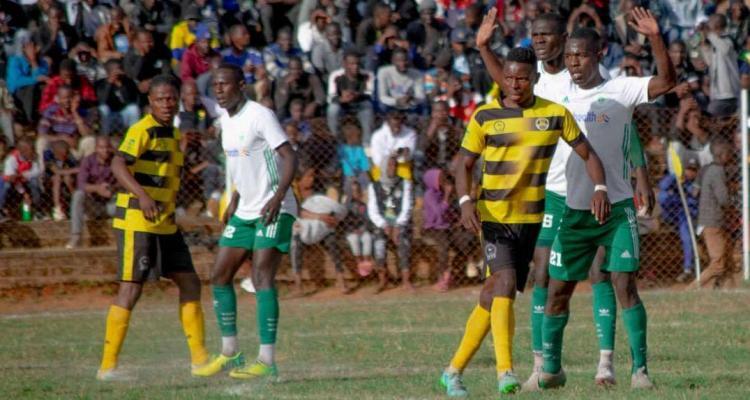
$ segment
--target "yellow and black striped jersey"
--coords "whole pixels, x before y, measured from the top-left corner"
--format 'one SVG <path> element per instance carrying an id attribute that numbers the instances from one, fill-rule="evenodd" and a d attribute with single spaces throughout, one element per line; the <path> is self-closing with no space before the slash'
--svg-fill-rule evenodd
<path id="1" fill-rule="evenodd" d="M 480 107 L 474 113 L 467 127 L 462 144 L 462 150 L 483 158 L 481 189 L 477 205 L 481 221 L 501 223 L 539 223 L 543 219 L 545 184 L 547 174 L 555 149 L 560 138 L 573 145 L 583 137 L 573 117 L 563 106 L 536 96 L 533 106 L 525 109 L 504 108 L 498 99 Z"/>
<path id="2" fill-rule="evenodd" d="M 176 196 L 180 186 L 180 173 L 183 162 L 183 155 L 179 147 L 180 135 L 176 128 L 159 124 L 149 113 L 129 128 L 118 149 L 118 154 L 125 159 L 129 171 L 150 197 L 156 202 L 160 209 L 160 217 L 154 222 L 147 221 L 139 207 L 137 197 L 131 193 L 125 192 L 118 193 L 116 201 L 116 211 L 112 227 L 119 229 L 160 234 L 171 234 L 177 231 L 174 212 Z"/>

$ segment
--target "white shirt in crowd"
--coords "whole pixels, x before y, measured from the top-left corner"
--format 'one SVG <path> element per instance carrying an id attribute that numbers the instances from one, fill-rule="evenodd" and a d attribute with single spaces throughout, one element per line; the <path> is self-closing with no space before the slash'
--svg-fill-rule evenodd
<path id="1" fill-rule="evenodd" d="M 231 182 L 240 195 L 239 203 L 235 215 L 244 220 L 253 220 L 261 217 L 260 211 L 264 206 L 276 193 L 281 175 L 281 163 L 276 149 L 289 140 L 280 125 L 273 111 L 253 101 L 247 100 L 241 110 L 235 116 L 230 116 L 225 109 L 221 109 L 222 145 L 226 158 L 226 170 Z M 285 195 L 280 212 L 297 216 L 297 202 L 290 188 Z"/>
<path id="2" fill-rule="evenodd" d="M 402 178 L 401 183 L 401 188 L 396 188 L 393 190 L 403 190 L 403 194 L 401 208 L 399 215 L 396 217 L 395 224 L 398 226 L 404 226 L 408 225 L 411 219 L 412 205 L 412 199 L 413 195 L 412 190 L 412 185 L 411 181 Z M 373 224 L 379 229 L 383 229 L 387 225 L 387 221 L 382 214 L 378 204 L 378 200 L 375 191 L 374 184 L 370 184 L 368 188 L 368 199 L 367 208 L 368 216 Z M 386 207 L 393 206 L 386 204 Z"/>
<path id="3" fill-rule="evenodd" d="M 398 149 L 403 148 L 409 149 L 409 158 L 413 157 L 416 149 L 417 141 L 417 133 L 411 128 L 402 124 L 401 130 L 394 135 L 388 123 L 383 123 L 381 127 L 375 131 L 372 135 L 370 143 L 370 156 L 374 165 L 380 167 L 387 158 L 396 154 Z"/>

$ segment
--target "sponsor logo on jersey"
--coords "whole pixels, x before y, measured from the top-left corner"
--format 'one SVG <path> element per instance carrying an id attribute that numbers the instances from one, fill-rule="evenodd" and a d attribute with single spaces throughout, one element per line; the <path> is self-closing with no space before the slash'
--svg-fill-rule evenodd
<path id="1" fill-rule="evenodd" d="M 543 314 L 545 310 L 545 306 L 541 305 L 535 305 L 533 308 L 533 313 L 538 314 Z"/>
<path id="2" fill-rule="evenodd" d="M 496 258 L 497 254 L 497 249 L 495 245 L 493 244 L 489 244 L 485 247 L 485 251 L 486 261 L 490 261 Z"/>
<path id="3" fill-rule="evenodd" d="M 590 111 L 586 113 L 574 113 L 573 115 L 576 121 L 579 122 L 590 123 L 592 122 L 600 124 L 609 124 L 610 118 L 608 114 L 604 112 L 598 113 L 592 112 L 594 111 Z"/>
<path id="4" fill-rule="evenodd" d="M 632 258 L 632 256 L 630 252 L 626 249 L 627 250 L 624 250 L 620 256 L 620 257 L 624 259 L 628 259 Z"/>
<path id="5" fill-rule="evenodd" d="M 606 317 L 610 317 L 611 315 L 610 309 L 606 308 L 603 308 L 598 310 L 598 315 L 601 316 Z"/>

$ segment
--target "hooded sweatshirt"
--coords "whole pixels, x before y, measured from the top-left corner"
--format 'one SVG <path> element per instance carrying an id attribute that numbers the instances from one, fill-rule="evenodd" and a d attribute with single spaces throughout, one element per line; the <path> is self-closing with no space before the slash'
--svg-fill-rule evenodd
<path id="1" fill-rule="evenodd" d="M 423 177 L 423 181 L 426 189 L 424 194 L 423 203 L 423 229 L 430 229 L 443 230 L 447 229 L 451 226 L 448 212 L 451 208 L 450 204 L 444 201 L 444 194 L 441 189 L 440 184 L 440 176 L 442 172 L 440 169 L 431 169 L 426 171 Z"/>

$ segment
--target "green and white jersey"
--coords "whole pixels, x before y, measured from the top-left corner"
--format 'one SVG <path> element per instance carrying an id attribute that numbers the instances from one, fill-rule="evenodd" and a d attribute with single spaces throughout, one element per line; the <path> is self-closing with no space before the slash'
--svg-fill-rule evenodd
<path id="1" fill-rule="evenodd" d="M 631 125 L 634 109 L 637 105 L 648 102 L 648 85 L 651 77 L 623 77 L 604 81 L 599 86 L 589 89 L 581 89 L 571 81 L 570 85 L 560 103 L 571 112 L 604 165 L 609 200 L 614 203 L 633 197 L 629 158 L 632 130 Z M 571 156 L 566 167 L 567 191 L 567 205 L 573 209 L 584 210 L 589 209 L 594 186 L 586 171 L 585 163 L 579 156 Z"/>
<path id="2" fill-rule="evenodd" d="M 235 215 L 244 220 L 253 220 L 261 217 L 260 211 L 275 194 L 278 189 L 280 177 L 280 160 L 275 149 L 289 141 L 273 111 L 255 102 L 248 100 L 235 116 L 229 116 L 226 110 L 221 109 L 220 119 L 222 130 L 222 145 L 226 158 L 226 173 L 241 197 Z M 297 202 L 290 188 L 285 195 L 280 212 L 297 216 Z"/>

